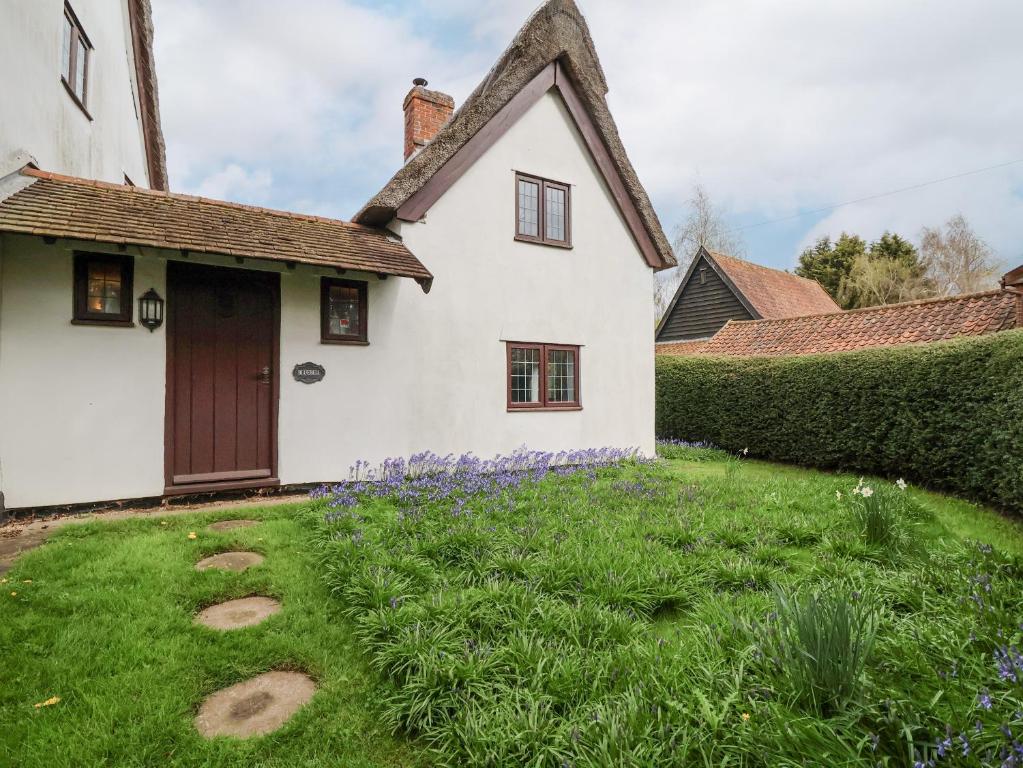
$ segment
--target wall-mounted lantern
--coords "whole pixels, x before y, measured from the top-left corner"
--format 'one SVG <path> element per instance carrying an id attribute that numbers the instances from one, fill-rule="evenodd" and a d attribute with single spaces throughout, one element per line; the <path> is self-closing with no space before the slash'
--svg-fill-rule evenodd
<path id="1" fill-rule="evenodd" d="M 160 297 L 154 289 L 151 288 L 138 298 L 139 309 L 139 321 L 152 332 L 162 325 L 164 317 L 164 299 Z"/>

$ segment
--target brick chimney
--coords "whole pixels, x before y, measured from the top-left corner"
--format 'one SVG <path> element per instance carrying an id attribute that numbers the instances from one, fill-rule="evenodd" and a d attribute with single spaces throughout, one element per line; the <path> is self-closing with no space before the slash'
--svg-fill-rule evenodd
<path id="1" fill-rule="evenodd" d="M 426 80 L 422 78 L 415 78 L 413 87 L 406 96 L 403 103 L 404 117 L 404 157 L 407 161 L 434 138 L 434 137 L 450 118 L 454 109 L 454 101 L 451 96 L 438 91 L 428 90 Z"/>

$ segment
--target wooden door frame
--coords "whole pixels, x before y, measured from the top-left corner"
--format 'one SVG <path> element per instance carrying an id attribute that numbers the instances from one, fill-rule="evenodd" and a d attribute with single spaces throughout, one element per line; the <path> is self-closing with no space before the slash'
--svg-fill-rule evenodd
<path id="1" fill-rule="evenodd" d="M 278 430 L 280 383 L 280 339 L 281 305 L 280 273 L 268 271 L 240 269 L 208 264 L 168 260 L 166 270 L 167 314 L 165 337 L 166 350 L 165 377 L 166 384 L 165 407 L 164 452 L 165 496 L 279 486 L 278 463 Z M 176 287 L 172 275 L 175 270 L 184 270 L 205 269 L 259 276 L 271 290 L 273 301 L 271 360 L 274 370 L 271 376 L 270 423 L 270 456 L 271 472 L 270 477 L 233 481 L 224 481 L 175 485 L 173 481 L 175 388 L 174 364 L 175 332 L 170 313 L 176 311 Z"/>

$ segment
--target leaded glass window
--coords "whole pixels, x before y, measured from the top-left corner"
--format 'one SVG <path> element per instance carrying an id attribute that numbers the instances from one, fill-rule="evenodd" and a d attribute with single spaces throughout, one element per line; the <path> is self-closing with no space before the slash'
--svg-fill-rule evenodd
<path id="1" fill-rule="evenodd" d="M 571 247 L 571 214 L 570 187 L 566 184 L 516 173 L 516 239 L 564 247 Z"/>

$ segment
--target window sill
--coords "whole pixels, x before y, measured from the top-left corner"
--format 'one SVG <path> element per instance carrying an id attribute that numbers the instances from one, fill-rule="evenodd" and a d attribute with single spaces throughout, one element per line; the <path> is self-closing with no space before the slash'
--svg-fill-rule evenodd
<path id="1" fill-rule="evenodd" d="M 93 118 L 84 104 L 79 98 L 65 78 L 61 75 L 61 82 L 68 94 L 83 113 L 91 122 L 95 119 Z"/>
<path id="2" fill-rule="evenodd" d="M 573 406 L 557 406 L 535 407 L 508 407 L 506 412 L 513 413 L 544 412 L 582 411 L 582 405 L 575 405 Z"/>
<path id="3" fill-rule="evenodd" d="M 131 328 L 136 325 L 132 320 L 116 320 L 94 319 L 80 319 L 76 318 L 71 320 L 71 325 L 94 326 L 101 326 Z"/>
<path id="4" fill-rule="evenodd" d="M 368 340 L 350 339 L 337 339 L 321 338 L 320 344 L 331 345 L 365 346 L 369 346 L 370 342 Z"/>
<path id="5" fill-rule="evenodd" d="M 541 239 L 516 234 L 514 238 L 515 241 L 550 247 L 568 250 L 574 249 L 571 242 L 545 241 Z"/>

